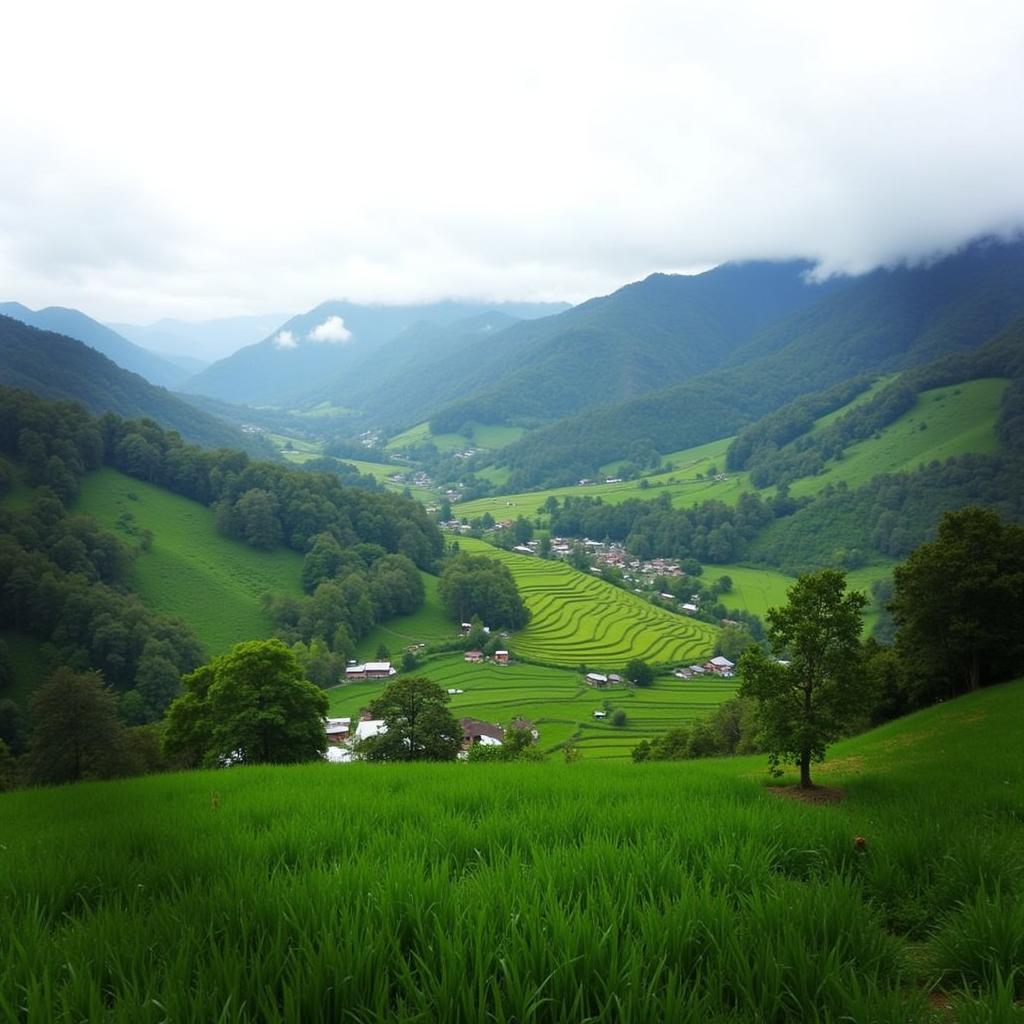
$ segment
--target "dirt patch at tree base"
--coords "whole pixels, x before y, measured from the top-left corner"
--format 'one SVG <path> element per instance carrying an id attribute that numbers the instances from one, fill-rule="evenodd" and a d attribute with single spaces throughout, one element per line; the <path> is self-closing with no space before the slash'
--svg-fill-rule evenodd
<path id="1" fill-rule="evenodd" d="M 842 801 L 846 791 L 841 788 L 816 785 L 809 789 L 803 789 L 795 785 L 766 787 L 767 791 L 778 797 L 789 799 L 811 804 L 837 804 Z"/>

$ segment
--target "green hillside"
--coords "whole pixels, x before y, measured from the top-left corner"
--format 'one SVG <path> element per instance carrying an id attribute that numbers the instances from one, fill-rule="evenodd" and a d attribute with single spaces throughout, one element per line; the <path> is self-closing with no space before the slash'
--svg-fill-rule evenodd
<path id="1" fill-rule="evenodd" d="M 457 717 L 469 716 L 504 725 L 520 715 L 537 725 L 541 749 L 549 752 L 572 738 L 587 758 L 626 758 L 640 740 L 653 738 L 674 727 L 684 725 L 713 711 L 721 703 L 736 694 L 736 679 L 679 680 L 672 677 L 659 677 L 650 689 L 618 687 L 598 691 L 587 685 L 578 671 L 517 663 L 502 667 L 489 663 L 467 664 L 460 653 L 431 660 L 413 673 L 428 677 L 448 689 L 465 691 L 451 696 L 450 708 Z M 382 692 L 387 683 L 355 682 L 330 690 L 332 714 L 357 716 L 359 711 Z M 593 719 L 594 710 L 613 711 L 620 708 L 627 713 L 624 727 Z"/>
<path id="2" fill-rule="evenodd" d="M 431 433 L 427 421 L 411 427 L 387 441 L 386 449 L 390 452 L 401 452 L 410 447 L 428 443 L 432 444 L 441 452 L 457 451 L 468 448 L 478 448 L 497 450 L 521 438 L 525 434 L 524 428 L 478 422 L 472 422 L 468 424 L 469 433 Z"/>
<path id="3" fill-rule="evenodd" d="M 382 645 L 388 648 L 394 660 L 398 661 L 402 651 L 409 646 L 453 638 L 458 632 L 457 626 L 444 612 L 437 593 L 438 578 L 427 573 L 421 573 L 424 584 L 424 601 L 421 607 L 411 615 L 396 616 L 374 627 L 370 633 L 358 643 L 358 657 L 371 660 Z"/>
<path id="4" fill-rule="evenodd" d="M 0 794 L 5 831 L 0 869 L 0 1009 L 9 1020 L 100 1020 L 146 1024 L 171 1020 L 270 1021 L 521 1021 L 550 1024 L 571 1020 L 803 1024 L 808 1021 L 942 1024 L 1019 1021 L 1024 987 L 1024 848 L 1020 841 L 1024 681 L 941 705 L 834 747 L 819 775 L 844 793 L 842 803 L 815 807 L 767 793 L 764 758 L 636 765 L 583 761 L 569 765 L 329 765 L 241 768 Z"/>
<path id="5" fill-rule="evenodd" d="M 271 636 L 271 624 L 260 608 L 260 598 L 266 591 L 301 596 L 300 577 L 303 556 L 283 548 L 264 553 L 216 532 L 213 510 L 109 468 L 86 475 L 75 510 L 93 516 L 127 543 L 137 543 L 139 534 L 126 531 L 122 517 L 130 516 L 129 529 L 152 531 L 152 550 L 139 552 L 134 567 L 134 588 L 152 609 L 185 620 L 212 656 L 243 640 Z"/>
<path id="6" fill-rule="evenodd" d="M 641 658 L 653 663 L 673 663 L 711 655 L 716 631 L 706 624 L 669 613 L 607 583 L 578 572 L 565 563 L 509 553 L 465 537 L 459 541 L 462 550 L 475 554 L 486 554 L 507 563 L 532 617 L 529 625 L 510 640 L 510 648 L 519 655 L 549 663 L 574 667 L 581 665 L 617 671 L 631 658 Z"/>

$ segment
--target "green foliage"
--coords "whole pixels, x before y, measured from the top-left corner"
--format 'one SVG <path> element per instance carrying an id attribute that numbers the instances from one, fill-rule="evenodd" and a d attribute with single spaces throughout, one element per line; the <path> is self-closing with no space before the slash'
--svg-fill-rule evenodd
<path id="1" fill-rule="evenodd" d="M 380 697 L 371 703 L 370 712 L 373 717 L 383 719 L 387 729 L 385 733 L 362 741 L 358 749 L 359 755 L 371 761 L 438 761 L 455 760 L 461 748 L 462 729 L 447 707 L 449 696 L 443 689 L 425 677 L 400 678 L 391 683 Z"/>
<path id="2" fill-rule="evenodd" d="M 507 566 L 497 559 L 461 553 L 448 562 L 442 573 L 438 591 L 441 600 L 450 617 L 457 622 L 468 621 L 475 616 L 492 627 L 503 627 L 514 630 L 524 628 L 531 617 L 520 596 L 514 580 Z"/>
<path id="3" fill-rule="evenodd" d="M 904 564 L 893 569 L 894 587 L 891 609 L 897 628 L 897 642 L 905 660 L 931 695 L 965 692 L 1018 673 L 1024 665 L 1024 527 L 1004 522 L 991 510 L 969 507 L 946 514 L 940 522 L 936 539 L 912 552 Z"/>
<path id="4" fill-rule="evenodd" d="M 477 743 L 469 748 L 467 760 L 471 763 L 507 762 L 544 762 L 544 755 L 534 744 L 534 740 L 530 729 L 511 727 L 505 730 L 504 739 L 500 746 L 487 746 Z"/>
<path id="5" fill-rule="evenodd" d="M 96 672 L 77 673 L 62 667 L 34 695 L 31 707 L 33 726 L 25 759 L 25 773 L 30 782 L 40 784 L 75 782 L 85 779 L 102 779 L 130 773 L 125 731 L 118 717 L 116 695 L 104 683 L 101 676 Z"/>
<path id="6" fill-rule="evenodd" d="M 652 669 L 646 662 L 641 659 L 633 659 L 626 664 L 624 671 L 626 679 L 635 686 L 644 687 L 648 687 L 652 685 L 654 681 L 654 673 Z"/>
<path id="7" fill-rule="evenodd" d="M 187 764 L 262 763 L 284 764 L 318 759 L 327 747 L 323 723 L 329 701 L 317 687 L 302 678 L 302 669 L 294 654 L 279 640 L 243 642 L 183 679 L 186 692 L 169 707 L 164 741 L 169 754 Z"/>
<path id="8" fill-rule="evenodd" d="M 799 765 L 803 789 L 811 786 L 810 762 L 823 760 L 826 746 L 838 739 L 856 713 L 869 705 L 870 695 L 864 692 L 864 680 L 859 668 L 861 613 L 868 600 L 861 592 L 846 592 L 845 574 L 833 569 L 800 577 L 789 590 L 787 605 L 769 610 L 767 635 L 774 655 L 788 663 L 783 664 L 755 645 L 748 648 L 740 662 L 741 696 L 756 698 L 764 748 L 769 752 L 773 769 L 786 760 Z"/>

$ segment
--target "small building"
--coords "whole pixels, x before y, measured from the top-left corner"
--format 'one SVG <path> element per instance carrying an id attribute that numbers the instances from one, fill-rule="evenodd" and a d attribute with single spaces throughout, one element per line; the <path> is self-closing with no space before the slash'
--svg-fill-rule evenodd
<path id="1" fill-rule="evenodd" d="M 599 687 L 605 686 L 608 684 L 609 680 L 607 676 L 603 674 L 595 672 L 591 672 L 587 674 L 585 678 L 588 685 Z"/>
<path id="2" fill-rule="evenodd" d="M 592 713 L 595 720 L 601 720 L 607 718 L 607 711 L 603 710 L 596 710 Z"/>
<path id="3" fill-rule="evenodd" d="M 464 658 L 465 662 L 472 663 L 477 663 L 483 661 L 483 652 L 478 650 L 465 651 Z"/>
<path id="4" fill-rule="evenodd" d="M 338 745 L 342 743 L 350 737 L 352 730 L 352 721 L 350 717 L 342 718 L 329 718 L 325 719 L 325 730 L 328 744 Z"/>
<path id="5" fill-rule="evenodd" d="M 698 606 L 692 603 L 688 602 L 681 605 L 682 609 L 686 614 L 693 615 L 699 611 Z"/>
<path id="6" fill-rule="evenodd" d="M 447 695 L 460 695 L 464 693 L 464 690 L 461 688 L 447 688 Z"/>
<path id="7" fill-rule="evenodd" d="M 387 733 L 387 727 L 384 720 L 376 719 L 364 719 L 359 722 L 354 737 L 357 742 L 363 740 Z"/>
<path id="8" fill-rule="evenodd" d="M 608 675 L 608 683 L 611 685 L 619 685 L 622 681 L 622 677 L 618 674 L 613 673 Z"/>
<path id="9" fill-rule="evenodd" d="M 673 671 L 673 677 L 680 679 L 687 680 L 692 678 L 693 674 L 692 670 L 688 668 L 680 668 Z"/>
<path id="10" fill-rule="evenodd" d="M 468 622 L 462 622 L 460 626 L 460 631 L 462 635 L 467 635 L 471 632 L 472 628 L 472 623 Z"/>
<path id="11" fill-rule="evenodd" d="M 502 745 L 504 738 L 504 731 L 500 726 L 469 717 L 461 718 L 459 723 L 463 733 L 462 749 L 467 750 L 473 745 L 494 746 Z"/>
<path id="12" fill-rule="evenodd" d="M 351 664 L 346 667 L 346 678 L 350 680 L 373 680 L 387 678 L 396 675 L 396 671 L 388 660 L 379 662 L 368 662 L 364 664 Z"/>
<path id="13" fill-rule="evenodd" d="M 494 654 L 494 663 L 500 665 L 508 665 L 510 658 L 508 650 L 497 650 Z"/>
<path id="14" fill-rule="evenodd" d="M 723 656 L 719 655 L 709 660 L 703 667 L 706 671 L 718 675 L 728 677 L 732 676 L 735 665 L 733 662 Z"/>

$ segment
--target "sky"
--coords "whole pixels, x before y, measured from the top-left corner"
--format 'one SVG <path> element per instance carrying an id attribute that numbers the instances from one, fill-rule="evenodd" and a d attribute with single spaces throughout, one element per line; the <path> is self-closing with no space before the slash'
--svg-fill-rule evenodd
<path id="1" fill-rule="evenodd" d="M 310 308 L 328 299 L 391 303 L 442 298 L 580 301 L 656 271 L 692 272 L 728 260 L 806 257 L 818 262 L 820 274 L 859 273 L 879 265 L 927 260 L 983 234 L 1014 235 L 1024 224 L 1024 3 L 1015 2 L 690 2 L 372 2 L 38 2 L 5 8 L 0 84 L 0 301 L 74 306 L 102 320 L 144 323 L 166 316 L 194 319 Z"/>

